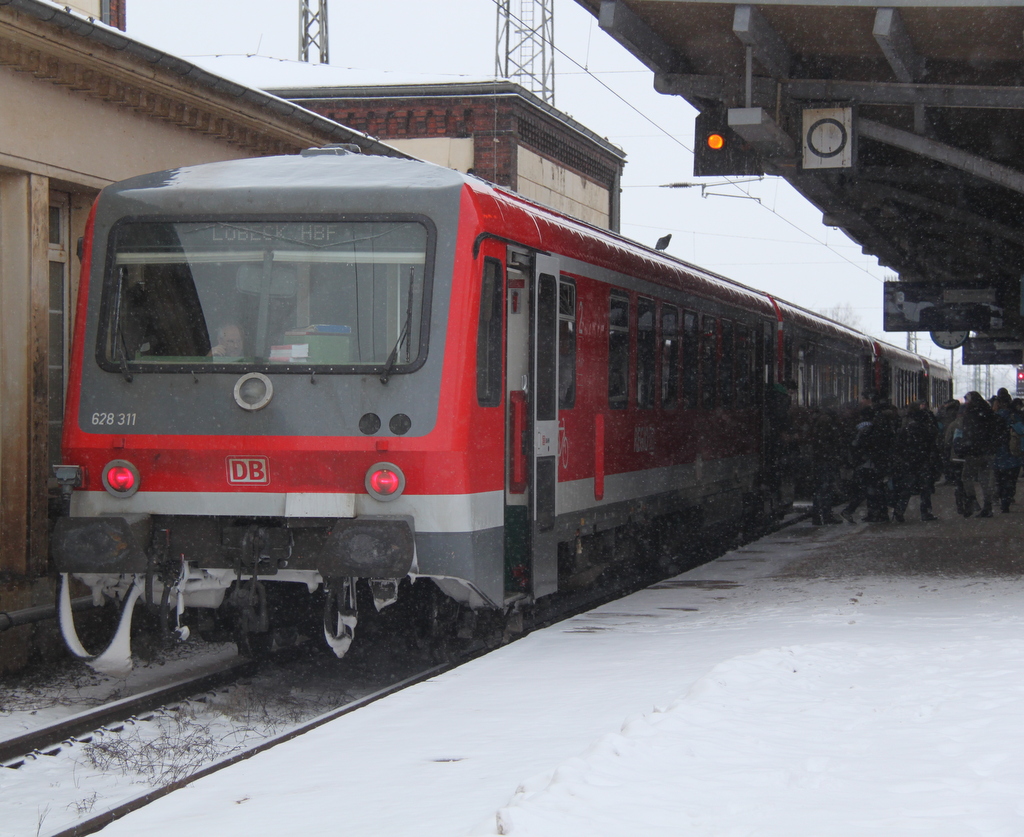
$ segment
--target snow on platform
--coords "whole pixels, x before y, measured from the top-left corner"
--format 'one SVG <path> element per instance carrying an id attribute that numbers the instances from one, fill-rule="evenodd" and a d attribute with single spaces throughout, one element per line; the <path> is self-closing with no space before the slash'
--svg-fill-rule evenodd
<path id="1" fill-rule="evenodd" d="M 1017 564 L 1024 511 L 987 520 L 953 519 L 944 488 L 937 503 L 943 522 L 884 526 L 792 527 L 694 570 L 532 635 L 435 679 L 422 683 L 168 796 L 106 828 L 103 835 L 243 834 L 368 835 L 383 837 L 690 835 L 925 835 L 1024 834 L 1024 585 Z"/>

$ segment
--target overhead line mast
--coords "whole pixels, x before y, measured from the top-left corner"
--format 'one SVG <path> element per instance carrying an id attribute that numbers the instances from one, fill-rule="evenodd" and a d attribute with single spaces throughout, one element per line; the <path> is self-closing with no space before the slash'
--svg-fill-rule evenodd
<path id="1" fill-rule="evenodd" d="M 319 52 L 319 64 L 329 64 L 328 23 L 328 0 L 299 0 L 299 60 L 310 63 L 310 54 L 311 50 Z"/>
<path id="2" fill-rule="evenodd" d="M 496 58 L 495 75 L 514 81 L 539 97 L 546 103 L 554 106 L 553 0 L 497 0 Z"/>

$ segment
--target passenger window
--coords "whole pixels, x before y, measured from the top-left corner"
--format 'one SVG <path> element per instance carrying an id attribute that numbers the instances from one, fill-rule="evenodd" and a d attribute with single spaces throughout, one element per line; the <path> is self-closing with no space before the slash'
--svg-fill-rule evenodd
<path id="1" fill-rule="evenodd" d="M 742 408 L 751 406 L 753 400 L 752 395 L 754 376 L 754 358 L 753 343 L 750 330 L 746 326 L 738 325 L 736 332 L 736 406 Z"/>
<path id="2" fill-rule="evenodd" d="M 721 406 L 726 407 L 733 407 L 734 399 L 734 345 L 733 341 L 734 331 L 733 323 L 724 319 L 721 323 L 721 349 L 719 361 L 719 381 Z"/>
<path id="3" fill-rule="evenodd" d="M 478 404 L 483 407 L 497 406 L 501 403 L 502 391 L 502 351 L 503 279 L 501 262 L 492 258 L 486 258 L 484 264 L 481 292 L 477 341 L 477 394 Z"/>
<path id="4" fill-rule="evenodd" d="M 671 409 L 676 407 L 678 403 L 678 383 L 679 369 L 678 365 L 679 349 L 679 313 L 676 307 L 669 305 L 663 305 L 661 311 L 661 406 L 666 409 Z"/>
<path id="5" fill-rule="evenodd" d="M 628 405 L 629 346 L 630 342 L 629 329 L 629 299 L 612 293 L 609 308 L 609 378 L 608 389 L 609 407 L 613 409 L 625 409 Z"/>
<path id="6" fill-rule="evenodd" d="M 559 409 L 566 409 L 574 407 L 576 390 L 576 287 L 571 282 L 561 281 L 559 285 L 559 322 L 558 326 L 559 378 Z"/>
<path id="7" fill-rule="evenodd" d="M 689 409 L 695 409 L 698 405 L 699 385 L 698 366 L 699 334 L 698 317 L 694 312 L 686 311 L 684 315 L 684 325 L 682 351 L 684 406 Z"/>
<path id="8" fill-rule="evenodd" d="M 702 405 L 704 409 L 714 409 L 717 402 L 717 378 L 716 374 L 718 357 L 717 330 L 717 318 L 706 315 L 702 317 L 701 350 L 701 369 Z"/>
<path id="9" fill-rule="evenodd" d="M 653 300 L 640 297 L 638 301 L 637 369 L 637 406 L 641 408 L 653 408 L 655 400 L 656 337 L 655 328 L 655 305 Z"/>
<path id="10" fill-rule="evenodd" d="M 538 276 L 536 315 L 537 327 L 536 350 L 536 371 L 534 385 L 535 415 L 538 421 L 546 421 L 557 420 L 557 397 L 556 386 L 557 364 L 557 336 L 558 288 L 556 278 L 550 274 L 542 273 Z"/>

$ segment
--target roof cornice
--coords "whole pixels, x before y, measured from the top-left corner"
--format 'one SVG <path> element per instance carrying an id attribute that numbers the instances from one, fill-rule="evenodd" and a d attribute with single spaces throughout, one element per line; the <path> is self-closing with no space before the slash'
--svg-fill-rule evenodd
<path id="1" fill-rule="evenodd" d="M 256 155 L 297 153 L 301 148 L 329 143 L 355 143 L 366 153 L 404 157 L 408 156 L 383 142 L 274 95 L 223 78 L 181 58 L 148 45 L 102 23 L 41 0 L 0 0 L 0 64 L 87 96 L 241 146 Z"/>

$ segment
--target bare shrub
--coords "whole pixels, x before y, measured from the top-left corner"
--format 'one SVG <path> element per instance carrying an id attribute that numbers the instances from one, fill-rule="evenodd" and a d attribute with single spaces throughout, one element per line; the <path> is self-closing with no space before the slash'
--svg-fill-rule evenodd
<path id="1" fill-rule="evenodd" d="M 92 766 L 103 772 L 115 770 L 126 776 L 133 775 L 159 785 L 169 784 L 190 775 L 224 754 L 224 748 L 218 744 L 209 726 L 198 722 L 187 709 L 165 713 L 146 724 L 136 724 L 117 735 L 95 739 L 85 747 L 85 756 Z M 154 736 L 154 728 L 159 730 Z"/>

